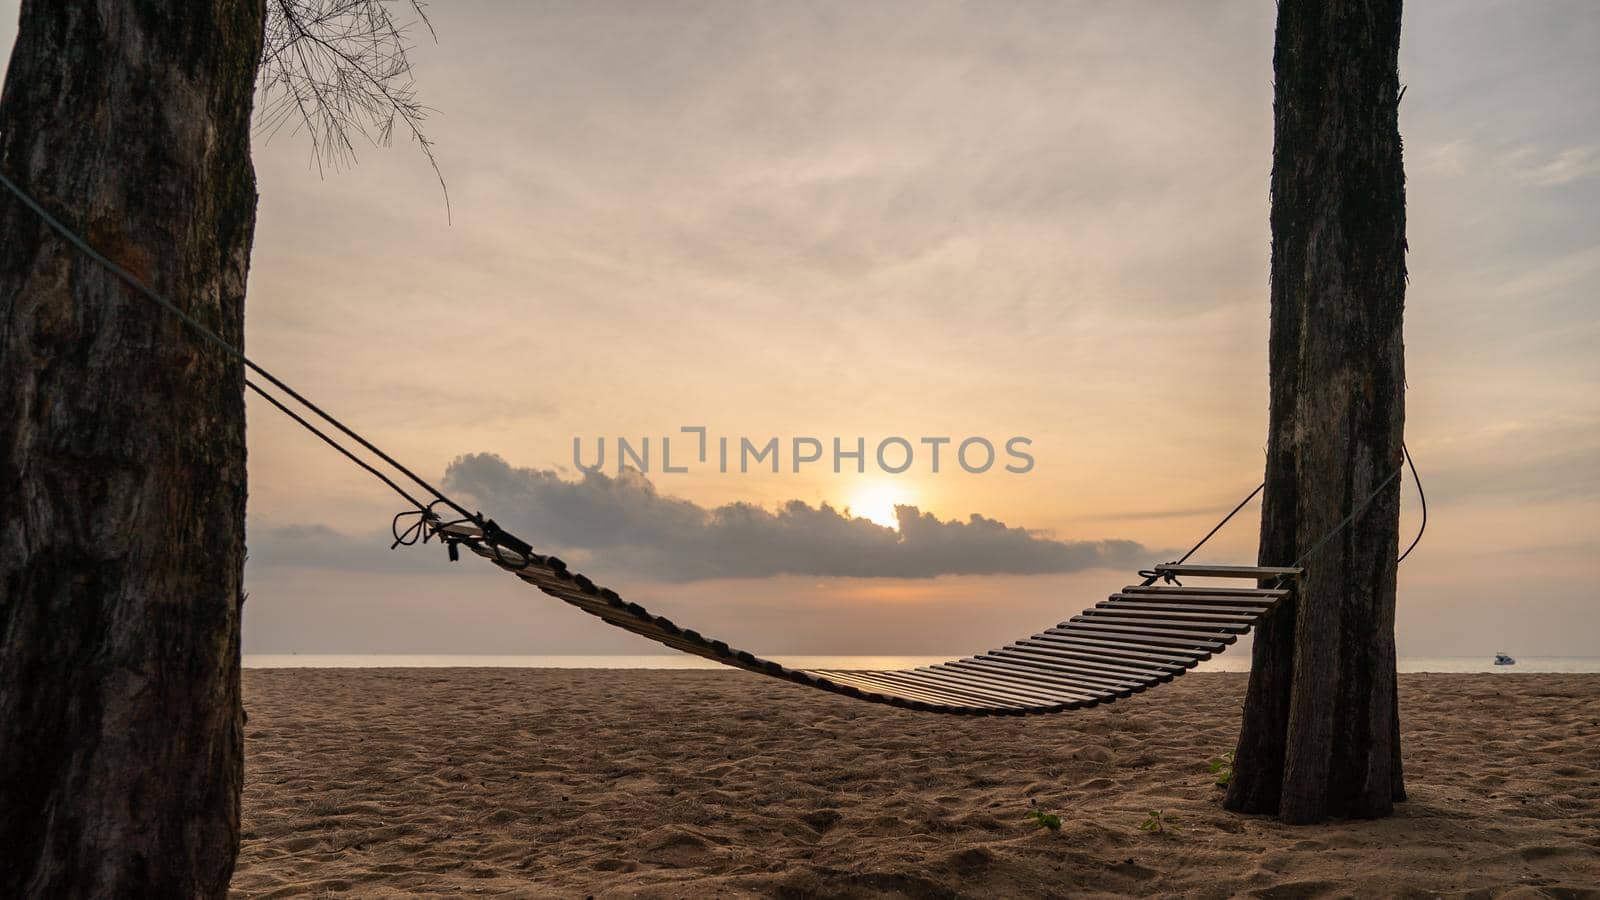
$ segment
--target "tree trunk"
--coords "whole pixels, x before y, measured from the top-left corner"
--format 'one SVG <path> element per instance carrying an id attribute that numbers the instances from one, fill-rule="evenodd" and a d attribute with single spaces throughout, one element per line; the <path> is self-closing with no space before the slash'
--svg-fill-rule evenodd
<path id="1" fill-rule="evenodd" d="M 1401 17 L 1400 0 L 1280 0 L 1275 47 L 1275 140 L 1273 161 L 1269 439 L 1259 560 L 1264 565 L 1286 565 L 1300 558 L 1394 474 L 1403 461 L 1404 383 L 1402 324 L 1405 285 L 1404 178 L 1397 120 L 1399 93 L 1397 62 Z M 1232 810 L 1278 814 L 1285 822 L 1388 815 L 1403 796 L 1395 676 L 1394 624 L 1400 481 L 1395 478 L 1355 520 L 1303 563 L 1308 571 L 1296 598 L 1258 630 L 1242 731 L 1225 805 Z"/>
<path id="2" fill-rule="evenodd" d="M 243 751 L 239 675 L 239 633 L 246 475 L 241 369 L 233 361 L 60 239 L 9 194 L 0 195 L 0 587 L 0 896 L 223 896 L 237 853 Z M 119 264 L 237 346 L 241 343 L 245 285 L 256 203 L 248 124 L 264 25 L 261 0 L 96 2 L 84 0 L 24 0 L 0 111 L 0 170 Z"/>

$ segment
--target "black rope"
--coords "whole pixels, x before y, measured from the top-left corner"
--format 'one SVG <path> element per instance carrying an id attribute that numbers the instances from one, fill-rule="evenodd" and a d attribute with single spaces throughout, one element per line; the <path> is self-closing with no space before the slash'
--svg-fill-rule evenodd
<path id="1" fill-rule="evenodd" d="M 1396 563 L 1403 561 L 1419 543 L 1426 526 L 1426 506 L 1419 475 L 1406 446 L 1402 441 L 1403 463 L 1398 467 L 1371 492 L 1363 501 L 1337 524 L 1327 532 L 1294 562 L 1293 566 L 1300 567 L 1317 553 L 1335 536 L 1348 526 L 1397 478 L 1409 467 L 1419 492 L 1423 508 L 1423 521 L 1416 536 L 1406 551 L 1397 558 Z M 1288 576 L 1280 575 L 1274 582 L 1278 585 L 1282 585 Z"/>
<path id="2" fill-rule="evenodd" d="M 1259 494 L 1265 488 L 1265 480 L 1238 504 L 1199 541 L 1187 552 L 1173 564 L 1181 564 L 1185 562 L 1236 515 L 1239 511 Z"/>
<path id="3" fill-rule="evenodd" d="M 1427 504 L 1420 477 L 1407 447 L 1402 442 L 1402 449 L 1406 463 L 1409 467 L 1417 490 L 1421 513 L 1421 520 L 1418 532 L 1409 546 L 1397 559 L 1397 563 L 1405 560 L 1421 541 L 1427 525 Z"/>
<path id="4" fill-rule="evenodd" d="M 1263 490 L 1265 486 L 1264 480 L 1214 526 L 1205 536 L 1177 560 L 1167 565 L 1180 565 L 1185 562 L 1227 524 L 1231 519 Z M 1151 570 L 1139 570 L 1138 575 L 1146 579 L 1142 586 L 1150 586 L 1158 580 L 1164 580 L 1168 583 L 1181 586 L 1181 582 L 1171 573 Z"/>
<path id="5" fill-rule="evenodd" d="M 133 275 L 99 252 L 83 238 L 64 224 L 0 172 L 0 183 L 49 226 L 79 250 L 123 281 L 140 294 L 175 315 L 183 322 L 319 417 L 359 444 L 443 503 L 470 519 L 475 517 L 402 464 L 247 357 L 244 353 L 172 302 L 146 286 Z M 379 475 L 384 482 L 418 507 L 424 507 L 389 479 Z M 311 429 L 354 461 L 355 456 L 320 431 Z M 301 425 L 309 427 L 304 418 L 291 414 Z M 370 465 L 362 464 L 372 474 L 379 474 Z M 282 404 L 274 401 L 279 409 L 288 412 Z M 256 387 L 258 394 L 267 395 Z"/>
<path id="6" fill-rule="evenodd" d="M 454 544 L 463 539 L 444 531 L 451 526 L 473 521 L 469 518 L 461 518 L 448 521 L 442 521 L 434 510 L 440 501 L 436 501 L 426 506 L 411 510 L 404 510 L 394 516 L 391 527 L 394 540 L 390 549 L 429 542 L 435 536 L 448 544 L 452 561 L 457 559 Z M 400 523 L 413 515 L 417 518 L 403 529 Z"/>
<path id="7" fill-rule="evenodd" d="M 1335 535 L 1350 524 L 1398 476 L 1409 468 L 1417 488 L 1422 517 L 1418 532 L 1406 550 L 1398 556 L 1396 563 L 1403 562 L 1421 541 L 1427 522 L 1427 505 L 1420 478 L 1407 446 L 1402 442 L 1403 464 L 1387 478 L 1354 510 L 1325 534 L 1292 565 L 1298 567 L 1316 553 Z M 1181 565 L 1203 546 L 1242 509 L 1265 488 L 1264 482 L 1252 491 L 1211 529 L 1207 534 L 1179 559 L 1166 565 Z M 1181 586 L 1181 582 L 1172 573 L 1150 569 L 1138 570 L 1139 577 L 1144 578 L 1143 586 L 1150 586 L 1159 580 Z M 1278 576 L 1280 584 L 1285 576 Z"/>
<path id="8" fill-rule="evenodd" d="M 1295 561 L 1292 565 L 1298 567 L 1318 552 L 1330 540 L 1357 518 L 1405 469 L 1404 464 L 1396 469 L 1352 511 L 1326 533 Z"/>
<path id="9" fill-rule="evenodd" d="M 420 542 L 425 544 L 434 532 L 434 529 L 429 528 L 431 513 L 426 507 L 398 512 L 393 518 L 391 529 L 394 540 L 391 546 L 391 550 L 401 546 L 411 546 Z M 401 521 L 415 515 L 416 520 L 402 530 Z"/>
<path id="10" fill-rule="evenodd" d="M 280 411 L 388 486 L 420 511 L 426 510 L 428 507 L 374 467 L 311 423 L 290 409 L 286 405 L 251 381 L 246 379 L 246 387 L 265 399 Z"/>

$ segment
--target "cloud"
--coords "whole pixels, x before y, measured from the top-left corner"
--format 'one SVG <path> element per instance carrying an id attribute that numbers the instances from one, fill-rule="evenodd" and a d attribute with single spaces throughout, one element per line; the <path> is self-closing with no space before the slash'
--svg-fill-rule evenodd
<path id="1" fill-rule="evenodd" d="M 772 511 L 749 503 L 732 503 L 709 509 L 683 499 L 664 495 L 643 475 L 629 470 L 617 477 L 588 472 L 578 481 L 565 480 L 554 471 L 513 467 L 495 454 L 476 454 L 458 458 L 447 470 L 445 485 L 492 508 L 500 524 L 542 549 L 569 555 L 572 562 L 593 568 L 597 574 L 620 573 L 662 581 L 797 575 L 922 578 L 944 575 L 1065 573 L 1100 567 L 1131 567 L 1148 561 L 1149 553 L 1137 542 L 1122 540 L 1064 541 L 975 514 L 965 521 L 941 520 L 912 506 L 897 506 L 898 530 L 849 516 L 825 503 L 816 507 L 795 499 Z"/>
<path id="2" fill-rule="evenodd" d="M 1522 148 L 1510 155 L 1507 161 L 1512 165 L 1514 178 L 1524 183 L 1542 187 L 1561 186 L 1600 175 L 1600 144 L 1566 148 L 1544 160 L 1536 160 L 1537 154 L 1532 148 Z"/>

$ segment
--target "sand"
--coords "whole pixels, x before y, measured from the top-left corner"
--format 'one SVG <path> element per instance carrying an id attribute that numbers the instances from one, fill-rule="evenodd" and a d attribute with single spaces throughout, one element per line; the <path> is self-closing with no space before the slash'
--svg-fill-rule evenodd
<path id="1" fill-rule="evenodd" d="M 239 896 L 264 897 L 347 891 L 363 896 L 420 893 L 571 897 L 848 896 L 1425 896 L 1600 897 L 1600 675 L 1402 675 L 1401 696 L 1410 798 L 1392 819 L 1298 827 L 1223 812 L 1206 762 L 1233 746 L 1245 681 L 1243 675 L 1195 674 L 1139 697 L 1094 710 L 1023 719 L 976 719 L 917 714 L 849 700 L 734 671 L 392 670 L 249 670 L 245 675 L 248 751 L 242 850 L 232 887 Z M 1029 826 L 1030 808 L 1060 815 L 1058 833 Z M 1177 829 L 1156 835 L 1138 827 L 1154 809 Z"/>

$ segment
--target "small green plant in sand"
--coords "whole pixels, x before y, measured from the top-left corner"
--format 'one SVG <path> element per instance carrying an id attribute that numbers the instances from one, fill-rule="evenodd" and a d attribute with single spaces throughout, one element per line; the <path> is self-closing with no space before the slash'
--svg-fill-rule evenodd
<path id="1" fill-rule="evenodd" d="M 1154 834 L 1171 834 L 1179 830 L 1172 820 L 1163 810 L 1151 810 L 1148 816 L 1138 827 L 1142 830 Z"/>
<path id="2" fill-rule="evenodd" d="M 1051 831 L 1059 831 L 1062 822 L 1059 816 L 1036 809 L 1030 809 L 1027 816 L 1033 823 L 1035 827 L 1047 829 Z"/>
<path id="3" fill-rule="evenodd" d="M 1209 772 L 1216 776 L 1215 784 L 1220 787 L 1226 787 L 1230 782 L 1234 772 L 1234 751 L 1228 751 L 1220 757 L 1212 759 L 1208 764 Z"/>

